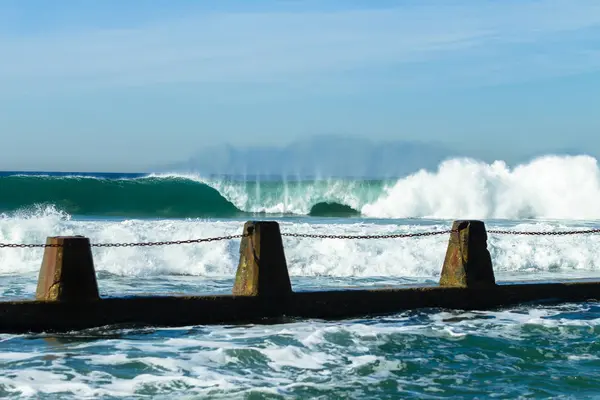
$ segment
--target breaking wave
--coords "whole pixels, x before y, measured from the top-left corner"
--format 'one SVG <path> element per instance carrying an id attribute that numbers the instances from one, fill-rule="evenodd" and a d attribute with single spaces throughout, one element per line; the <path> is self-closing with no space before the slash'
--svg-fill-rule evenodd
<path id="1" fill-rule="evenodd" d="M 467 218 L 490 219 L 600 219 L 600 172 L 596 159 L 588 156 L 546 156 L 512 168 L 502 161 L 489 164 L 469 159 L 453 159 L 442 163 L 435 172 L 423 170 L 396 180 L 353 180 L 349 179 L 291 180 L 264 180 L 206 179 L 196 175 L 167 174 L 115 179 L 98 176 L 82 176 L 18 175 L 0 176 L 0 212 L 11 212 L 41 205 L 51 205 L 71 215 L 166 218 L 238 217 L 257 214 L 284 215 L 336 216 L 340 217 L 359 216 L 378 218 L 425 218 L 448 219 Z"/>

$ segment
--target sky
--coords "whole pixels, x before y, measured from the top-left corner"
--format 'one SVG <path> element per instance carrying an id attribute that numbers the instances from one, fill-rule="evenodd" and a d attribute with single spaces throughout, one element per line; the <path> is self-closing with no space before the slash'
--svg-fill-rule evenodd
<path id="1" fill-rule="evenodd" d="M 574 150 L 600 156 L 600 2 L 596 0 L 426 0 L 370 1 L 344 0 L 294 1 L 94 0 L 82 2 L 58 0 L 3 0 L 0 4 L 0 170 L 103 171 L 149 171 L 155 166 L 183 160 L 205 147 L 226 143 L 241 146 L 284 145 L 311 135 L 330 134 L 362 136 L 375 140 L 401 140 L 439 143 L 484 157 L 502 159 L 524 154 Z"/>

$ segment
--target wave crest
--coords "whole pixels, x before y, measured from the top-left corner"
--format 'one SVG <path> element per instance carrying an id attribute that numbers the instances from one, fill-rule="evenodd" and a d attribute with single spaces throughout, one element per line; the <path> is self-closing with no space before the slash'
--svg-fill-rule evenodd
<path id="1" fill-rule="evenodd" d="M 505 163 L 500 161 L 488 164 L 470 159 L 454 159 L 442 163 L 436 172 L 422 171 L 400 180 L 385 190 L 385 194 L 376 201 L 362 207 L 361 212 L 367 216 L 381 218 L 400 218 L 411 217 L 434 218 L 521 219 L 537 218 L 542 219 L 600 219 L 600 173 L 596 159 L 588 156 L 545 156 L 511 169 Z"/>
<path id="2" fill-rule="evenodd" d="M 288 215 L 335 216 L 344 217 L 359 215 L 372 218 L 499 219 L 600 219 L 600 172 L 596 159 L 588 156 L 545 156 L 510 169 L 502 160 L 489 164 L 469 159 L 454 159 L 443 162 L 436 171 L 422 170 L 398 180 L 352 180 L 344 179 L 272 181 L 240 181 L 225 179 L 205 179 L 196 175 L 152 175 L 127 179 L 72 176 L 68 177 L 15 175 L 0 177 L 0 212 L 13 212 L 34 207 L 54 207 L 72 215 L 165 218 L 241 217 L 259 213 L 273 216 Z"/>

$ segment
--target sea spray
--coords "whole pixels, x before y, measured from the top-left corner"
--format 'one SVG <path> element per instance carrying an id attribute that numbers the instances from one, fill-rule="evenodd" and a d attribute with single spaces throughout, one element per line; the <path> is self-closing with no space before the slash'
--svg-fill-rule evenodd
<path id="1" fill-rule="evenodd" d="M 418 171 L 409 176 L 394 180 L 328 179 L 308 180 L 283 178 L 278 180 L 254 178 L 250 180 L 231 177 L 207 178 L 194 174 L 155 174 L 116 179 L 104 176 L 62 176 L 0 175 L 0 212 L 12 212 L 37 205 L 51 205 L 69 214 L 79 216 L 112 216 L 124 218 L 248 218 L 260 215 L 273 217 L 291 215 L 310 215 L 315 217 L 338 216 L 361 216 L 375 218 L 426 218 L 449 219 L 471 218 L 484 219 L 545 219 L 590 220 L 600 219 L 600 172 L 596 159 L 586 156 L 546 156 L 512 168 L 500 161 L 489 164 L 469 159 L 454 159 L 443 162 L 436 171 Z"/>
<path id="2" fill-rule="evenodd" d="M 468 159 L 454 159 L 442 163 L 436 172 L 421 171 L 398 181 L 386 189 L 384 194 L 376 201 L 361 208 L 362 213 L 367 216 L 382 218 L 422 217 L 431 218 L 477 218 L 528 219 L 532 218 L 551 219 L 600 219 L 600 173 L 596 159 L 586 156 L 565 157 L 561 156 L 546 156 L 511 169 L 503 162 L 488 164 Z"/>
<path id="3" fill-rule="evenodd" d="M 290 275 L 298 277 L 368 277 L 372 276 L 409 277 L 434 281 L 438 279 L 448 240 L 447 235 L 417 238 L 349 240 L 284 237 L 284 244 Z M 43 243 L 48 235 L 85 235 L 95 243 L 121 243 L 181 240 L 240 234 L 244 220 L 215 221 L 194 219 L 180 220 L 77 220 L 62 212 L 50 208 L 33 210 L 28 214 L 0 216 L 0 243 Z M 233 276 L 239 259 L 239 239 L 226 241 L 171 246 L 111 248 L 94 248 L 94 258 L 98 271 L 126 277 L 145 276 L 182 275 L 219 278 Z M 552 236 L 519 236 L 490 234 L 488 244 L 497 276 L 530 277 L 545 272 L 570 277 L 600 272 L 600 244 L 596 235 Z M 327 223 L 317 220 L 284 220 L 280 221 L 282 232 L 357 235 L 373 235 L 426 232 L 449 229 L 449 223 L 437 220 L 402 220 L 392 221 L 362 220 L 343 223 Z M 39 269 L 42 255 L 42 249 L 0 249 L 0 274 L 33 273 Z M 500 224 L 490 221 L 487 225 L 488 229 L 495 228 L 549 232 L 570 229 L 584 229 L 590 226 L 575 222 L 504 222 Z"/>
<path id="4" fill-rule="evenodd" d="M 600 309 L 596 301 L 555 305 L 523 305 L 500 310 L 472 311 L 427 309 L 346 321 L 293 321 L 289 324 L 155 328 L 102 327 L 64 334 L 0 335 L 0 392 L 4 397 L 59 398 L 128 398 L 190 396 L 226 399 L 253 397 L 328 398 L 485 397 L 492 393 L 501 397 L 598 397 Z M 63 192 L 31 202 L 37 180 L 28 181 L 20 194 L 0 179 L 0 201 L 24 195 L 27 201 L 0 210 L 0 243 L 42 243 L 48 235 L 82 234 L 96 243 L 146 242 L 240 234 L 244 220 L 257 217 L 247 210 L 275 210 L 286 215 L 268 214 L 260 216 L 280 220 L 282 232 L 367 235 L 425 232 L 448 229 L 452 219 L 467 216 L 510 217 L 516 203 L 518 214 L 538 218 L 526 221 L 486 220 L 487 228 L 546 232 L 598 228 L 597 221 L 572 220 L 594 214 L 596 165 L 583 158 L 556 158 L 557 173 L 546 162 L 522 165 L 529 175 L 499 164 L 495 167 L 462 159 L 448 165 L 456 176 L 448 191 L 436 193 L 430 204 L 401 200 L 421 191 L 420 180 L 428 180 L 432 191 L 451 176 L 440 170 L 391 181 L 364 182 L 337 180 L 277 183 L 184 177 L 131 177 L 62 178 L 70 185 L 97 179 L 90 191 L 105 214 L 82 215 L 88 201 L 74 202 Z M 438 278 L 448 239 L 446 235 L 419 238 L 354 240 L 283 238 L 294 290 L 394 286 L 404 283 L 434 283 Z M 239 240 L 197 244 L 153 247 L 95 248 L 94 253 L 102 296 L 230 293 L 238 257 Z M 519 236 L 490 234 L 488 244 L 498 280 L 600 277 L 600 247 L 597 235 L 553 236 Z M 0 295 L 4 300 L 33 298 L 42 249 L 12 248 L 0 250 Z M 445 219 L 405 219 L 289 217 L 289 213 L 306 214 L 318 204 L 329 202 L 350 206 L 377 215 L 441 216 Z M 207 204 L 198 193 L 217 193 L 217 205 L 231 203 L 238 218 L 207 219 L 200 213 Z M 180 215 L 202 218 L 172 219 L 141 219 L 139 206 L 153 217 Z M 412 181 L 415 192 L 405 191 L 404 181 Z M 541 220 L 543 216 L 563 216 L 564 220 Z M 365 188 L 377 194 L 373 199 L 363 195 Z M 179 183 L 192 188 L 179 190 Z"/>

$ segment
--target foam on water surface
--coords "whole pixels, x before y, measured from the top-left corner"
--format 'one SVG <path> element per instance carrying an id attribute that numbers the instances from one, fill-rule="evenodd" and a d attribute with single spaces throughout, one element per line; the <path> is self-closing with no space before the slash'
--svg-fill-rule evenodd
<path id="1" fill-rule="evenodd" d="M 485 312 L 419 310 L 383 317 L 333 322 L 310 320 L 271 325 L 217 326 L 132 329 L 105 327 L 63 334 L 0 335 L 0 396 L 18 398 L 170 398 L 174 396 L 229 399 L 246 398 L 416 398 L 485 397 L 492 394 L 502 398 L 531 397 L 543 398 L 576 395 L 579 399 L 600 395 L 597 371 L 600 366 L 598 335 L 600 331 L 600 304 L 593 302 L 554 306 L 523 306 Z M 410 283 L 435 283 L 439 277 L 449 236 L 445 235 L 412 239 L 352 240 L 283 238 L 292 281 L 296 290 L 354 287 L 377 287 Z M 101 292 L 106 296 L 140 293 L 230 293 L 239 255 L 239 240 L 152 248 L 94 248 L 94 255 Z M 43 243 L 46 236 L 82 234 L 97 242 L 146 242 L 240 234 L 244 220 L 107 220 L 77 219 L 49 207 L 37 211 L 0 217 L 0 242 Z M 595 235 L 545 237 L 490 235 L 488 244 L 498 279 L 511 280 L 599 277 L 600 242 Z M 447 230 L 451 222 L 440 220 L 331 220 L 286 218 L 279 221 L 283 232 L 369 235 Z M 4 298 L 33 298 L 42 251 L 38 249 L 0 249 L 0 294 Z M 594 228 L 595 222 L 573 221 L 492 221 L 487 221 L 488 229 L 550 231 Z"/>
<path id="2" fill-rule="evenodd" d="M 597 394 L 600 390 L 596 372 L 600 364 L 597 354 L 600 348 L 595 339 L 600 331 L 600 306 L 591 303 L 534 308 L 518 307 L 500 311 L 474 312 L 423 310 L 372 319 L 335 322 L 305 321 L 282 325 L 189 327 L 165 329 L 98 329 L 63 335 L 0 335 L 5 356 L 1 358 L 0 390 L 7 396 L 44 398 L 132 397 L 187 395 L 215 398 L 247 398 L 251 393 L 258 398 L 329 398 L 333 396 L 360 398 L 426 398 L 483 396 L 493 394 L 502 398 L 527 397 L 553 397 L 573 391 L 582 396 Z"/>
<path id="3" fill-rule="evenodd" d="M 361 279 L 371 277 L 395 280 L 399 278 L 421 281 L 435 280 L 439 277 L 448 241 L 448 234 L 427 237 L 393 239 L 359 240 L 319 239 L 283 237 L 290 275 L 299 279 L 304 277 Z M 47 236 L 64 235 L 85 235 L 94 243 L 120 243 L 182 240 L 241 234 L 244 220 L 103 220 L 75 219 L 50 207 L 26 214 L 0 216 L 0 243 L 44 243 Z M 101 277 L 148 278 L 163 276 L 185 276 L 224 279 L 233 278 L 239 257 L 239 239 L 170 246 L 142 247 L 94 248 L 93 253 L 97 271 Z M 595 276 L 600 270 L 600 242 L 597 235 L 545 236 L 522 236 L 489 234 L 488 245 L 497 275 L 506 278 L 551 277 L 576 277 Z M 452 222 L 437 220 L 348 220 L 282 219 L 280 223 L 282 232 L 323 234 L 370 235 L 440 231 L 449 229 Z M 0 276 L 21 276 L 38 273 L 43 249 L 18 248 L 14 249 L 0 249 Z M 501 229 L 546 232 L 587 229 L 597 225 L 578 221 L 492 221 L 487 222 L 488 229 Z"/>

